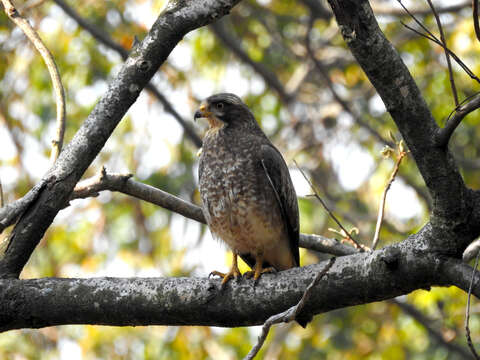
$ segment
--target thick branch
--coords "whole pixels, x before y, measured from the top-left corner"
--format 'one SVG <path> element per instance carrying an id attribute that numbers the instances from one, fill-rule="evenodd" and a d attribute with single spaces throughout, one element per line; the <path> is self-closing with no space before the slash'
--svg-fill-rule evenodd
<path id="1" fill-rule="evenodd" d="M 219 279 L 209 280 L 205 278 L 158 278 L 150 279 L 130 278 L 58 279 L 10 280 L 0 280 L 0 329 L 5 330 L 29 327 L 37 328 L 47 326 L 66 324 L 142 325 L 175 325 L 248 326 L 261 324 L 270 316 L 281 312 L 297 303 L 310 283 L 325 266 L 326 261 L 302 268 L 296 268 L 275 274 L 263 274 L 256 287 L 249 279 L 229 282 L 221 292 Z M 427 253 L 415 251 L 414 247 L 428 235 L 428 231 L 423 231 L 400 244 L 369 253 L 362 253 L 338 258 L 327 274 L 312 291 L 310 300 L 303 309 L 303 314 L 317 314 L 340 308 L 382 300 L 434 285 L 447 285 L 443 277 L 439 276 L 438 269 L 442 264 L 440 260 Z"/>
<path id="2" fill-rule="evenodd" d="M 134 49 L 107 90 L 82 126 L 62 152 L 53 167 L 46 176 L 47 182 L 36 201 L 20 219 L 10 236 L 8 249 L 0 262 L 0 277 L 17 277 L 38 243 L 60 209 L 64 207 L 75 185 L 100 151 L 111 134 L 126 112 L 139 96 L 140 92 L 184 35 L 194 29 L 208 24 L 227 13 L 239 0 L 221 1 L 209 0 L 191 2 L 171 1 L 164 12 L 160 15 L 145 39 Z"/>
<path id="3" fill-rule="evenodd" d="M 472 278 L 473 268 L 467 264 L 459 260 L 451 259 L 444 263 L 441 269 L 442 273 L 441 276 L 444 277 L 447 282 L 458 287 L 468 293 L 469 288 L 471 279 Z M 476 270 L 474 277 L 472 292 L 477 298 L 480 298 L 480 272 Z"/>
<path id="4" fill-rule="evenodd" d="M 465 225 L 471 209 L 469 194 L 449 150 L 438 148 L 435 143 L 434 136 L 439 129 L 415 82 L 398 53 L 380 30 L 369 4 L 366 0 L 359 1 L 343 0 L 329 0 L 345 41 L 362 68 L 379 94 L 401 133 L 416 163 L 432 197 L 433 205 L 433 223 L 440 226 Z M 440 244 L 445 252 L 451 252 L 460 256 L 462 251 L 472 239 L 470 234 L 457 238 L 455 243 L 447 244 Z M 440 240 L 437 236 L 434 241 Z"/>

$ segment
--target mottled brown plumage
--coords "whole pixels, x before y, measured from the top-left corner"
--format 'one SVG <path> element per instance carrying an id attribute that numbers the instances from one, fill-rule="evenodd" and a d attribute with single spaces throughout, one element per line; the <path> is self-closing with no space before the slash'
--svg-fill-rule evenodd
<path id="1" fill-rule="evenodd" d="M 204 138 L 199 167 L 199 184 L 203 212 L 213 236 L 224 241 L 233 250 L 233 266 L 228 274 L 212 272 L 223 277 L 223 283 L 240 275 L 237 265 L 237 255 L 241 256 L 254 271 L 250 272 L 256 280 L 264 272 L 272 270 L 284 270 L 299 265 L 298 241 L 299 237 L 299 218 L 296 194 L 286 165 L 281 155 L 264 134 L 248 107 L 236 95 L 223 93 L 211 96 L 204 101 L 195 115 L 195 119 L 201 117 L 207 118 L 210 126 Z"/>

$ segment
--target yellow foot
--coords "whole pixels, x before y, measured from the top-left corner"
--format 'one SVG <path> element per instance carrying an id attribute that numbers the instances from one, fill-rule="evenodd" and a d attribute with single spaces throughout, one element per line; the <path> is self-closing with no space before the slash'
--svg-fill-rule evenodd
<path id="1" fill-rule="evenodd" d="M 209 278 L 211 276 L 219 276 L 223 279 L 221 284 L 222 286 L 227 283 L 230 279 L 234 278 L 236 279 L 240 276 L 241 276 L 239 269 L 238 271 L 238 266 L 237 268 L 232 268 L 228 273 L 224 273 L 217 271 L 213 271 L 209 274 Z"/>
<path id="2" fill-rule="evenodd" d="M 275 273 L 276 271 L 276 269 L 272 267 L 270 267 L 262 269 L 261 265 L 259 270 L 257 267 L 258 266 L 255 266 L 255 270 L 252 270 L 244 273 L 244 276 L 247 278 L 251 278 L 253 275 L 253 277 L 255 281 L 259 279 L 262 274 L 267 273 Z"/>

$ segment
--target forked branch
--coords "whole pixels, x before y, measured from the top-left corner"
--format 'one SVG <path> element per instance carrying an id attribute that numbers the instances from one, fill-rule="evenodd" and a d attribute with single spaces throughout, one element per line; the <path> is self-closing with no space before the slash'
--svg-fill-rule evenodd
<path id="1" fill-rule="evenodd" d="M 450 114 L 444 127 L 439 129 L 435 137 L 435 142 L 438 147 L 446 147 L 453 133 L 465 116 L 474 111 L 480 108 L 480 94 L 476 94 L 473 98 L 465 100 L 468 101 L 461 104 Z"/>

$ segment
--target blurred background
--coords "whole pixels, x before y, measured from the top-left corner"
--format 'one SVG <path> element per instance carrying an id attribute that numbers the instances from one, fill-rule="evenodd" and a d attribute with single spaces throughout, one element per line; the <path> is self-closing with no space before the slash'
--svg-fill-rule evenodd
<path id="1" fill-rule="evenodd" d="M 284 154 L 297 190 L 301 214 L 301 232 L 341 238 L 328 228 L 336 228 L 316 199 L 307 196 L 312 192 L 292 160 L 310 175 L 322 197 L 347 228 L 358 228 L 357 240 L 370 246 L 381 196 L 394 164 L 394 158 L 384 159 L 380 150 L 401 138 L 383 104 L 346 47 L 325 0 L 243 0 L 224 20 L 186 35 L 151 81 L 157 94 L 144 90 L 84 177 L 96 176 L 103 165 L 110 172 L 133 173 L 135 179 L 199 204 L 197 185 L 197 150 L 206 125 L 193 123 L 193 114 L 201 100 L 216 92 L 234 92 L 246 101 L 269 138 Z M 230 259 L 226 247 L 213 240 L 206 226 L 140 200 L 117 193 L 105 192 L 95 198 L 74 201 L 58 215 L 22 273 L 22 277 L 171 276 L 206 276 L 212 270 L 227 270 Z M 467 295 L 454 287 L 420 290 L 396 300 L 343 309 L 317 316 L 305 331 L 294 323 L 274 326 L 258 358 L 266 359 L 465 359 L 468 355 L 463 326 Z M 167 2 L 159 0 L 71 1 L 64 0 L 16 1 L 17 7 L 32 23 L 56 59 L 67 95 L 66 143 L 70 140 L 119 69 L 136 36 L 141 41 Z M 255 342 L 260 328 L 154 327 L 61 326 L 36 330 L 18 330 L 0 334 L 0 359 L 235 359 L 245 356 Z M 50 79 L 42 59 L 2 11 L 0 17 L 0 176 L 6 204 L 23 196 L 49 170 L 50 145 L 55 133 L 55 106 Z M 442 126 L 454 107 L 443 49 L 404 27 L 401 22 L 415 26 L 396 1 L 375 1 L 372 6 L 383 31 L 399 52 L 417 82 L 438 123 Z M 420 229 L 428 219 L 430 199 L 412 158 L 406 158 L 388 195 L 385 220 L 381 231 L 379 247 L 402 240 Z M 479 73 L 478 55 L 480 43 L 475 39 L 470 1 L 434 1 L 444 26 L 448 45 L 475 73 Z M 471 114 L 455 132 L 451 146 L 468 186 L 479 188 L 479 135 L 478 113 Z M 455 80 L 461 101 L 477 92 L 478 85 L 454 63 Z M 427 2 L 402 2 L 435 34 L 439 33 Z M 474 340 L 480 338 L 479 305 L 473 300 L 470 326 Z M 301 249 L 301 265 L 314 263 L 329 256 Z M 8 229 L 0 238 L 4 242 Z"/>

